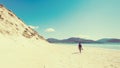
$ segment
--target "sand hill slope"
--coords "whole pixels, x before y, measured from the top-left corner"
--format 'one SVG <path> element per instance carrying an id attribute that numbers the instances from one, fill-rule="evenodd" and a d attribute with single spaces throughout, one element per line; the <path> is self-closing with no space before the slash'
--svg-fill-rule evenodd
<path id="1" fill-rule="evenodd" d="M 21 44 L 25 44 L 25 41 L 28 41 L 29 44 L 30 42 L 29 42 L 31 39 L 31 42 L 35 42 L 35 41 L 42 42 L 47 42 L 43 37 L 39 35 L 36 31 L 29 27 L 25 24 L 22 22 L 24 21 L 22 21 L 11 11 L 7 9 L 2 5 L 0 5 L 0 39 L 3 41 L 0 41 L 2 45 L 3 44 L 10 44 L 7 42 L 13 41 L 13 42 L 18 44 L 16 45 Z M 8 40 L 10 41 L 7 41 Z M 17 43 L 18 42 L 20 43 Z"/>

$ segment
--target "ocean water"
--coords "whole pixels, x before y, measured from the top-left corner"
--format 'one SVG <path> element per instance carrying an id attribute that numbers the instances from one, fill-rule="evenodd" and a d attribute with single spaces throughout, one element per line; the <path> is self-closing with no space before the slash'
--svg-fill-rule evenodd
<path id="1" fill-rule="evenodd" d="M 112 44 L 113 43 L 109 44 L 111 43 L 107 44 L 82 44 L 83 48 L 85 46 L 94 47 L 98 47 L 111 49 L 115 49 L 120 50 L 120 43 L 116 43 Z M 77 46 L 79 44 L 63 44 L 66 45 L 73 46 Z"/>

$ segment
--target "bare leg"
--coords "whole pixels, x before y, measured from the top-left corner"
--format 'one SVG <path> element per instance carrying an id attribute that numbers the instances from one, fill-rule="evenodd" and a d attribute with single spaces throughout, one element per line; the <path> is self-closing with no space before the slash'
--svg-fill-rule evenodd
<path id="1" fill-rule="evenodd" d="M 81 48 L 79 46 L 79 50 L 81 54 Z"/>

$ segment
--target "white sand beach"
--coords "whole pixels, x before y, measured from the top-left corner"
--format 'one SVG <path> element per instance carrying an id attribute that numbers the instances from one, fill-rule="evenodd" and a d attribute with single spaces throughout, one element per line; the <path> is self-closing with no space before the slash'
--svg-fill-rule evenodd
<path id="1" fill-rule="evenodd" d="M 116 50 L 100 48 L 90 47 L 84 47 L 84 51 L 83 49 L 82 53 L 79 53 L 77 46 L 72 46 L 60 45 L 45 43 L 45 42 L 41 40 L 41 43 L 37 43 L 40 41 L 34 41 L 28 44 L 28 42 L 33 41 L 31 40 L 27 41 L 23 40 L 24 42 L 24 44 L 19 44 L 22 42 L 18 41 L 14 42 L 9 40 L 4 39 L 4 41 L 9 41 L 9 44 L 7 43 L 0 44 L 0 68 L 119 68 L 120 66 L 120 50 Z"/>

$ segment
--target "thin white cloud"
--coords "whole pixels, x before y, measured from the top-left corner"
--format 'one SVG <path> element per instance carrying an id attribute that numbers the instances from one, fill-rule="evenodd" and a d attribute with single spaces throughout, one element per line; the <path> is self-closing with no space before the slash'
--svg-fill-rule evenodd
<path id="1" fill-rule="evenodd" d="M 48 28 L 44 31 L 47 32 L 55 32 L 55 29 L 51 28 Z"/>
<path id="2" fill-rule="evenodd" d="M 31 27 L 33 29 L 38 29 L 40 27 L 38 26 L 29 25 L 29 27 Z"/>

